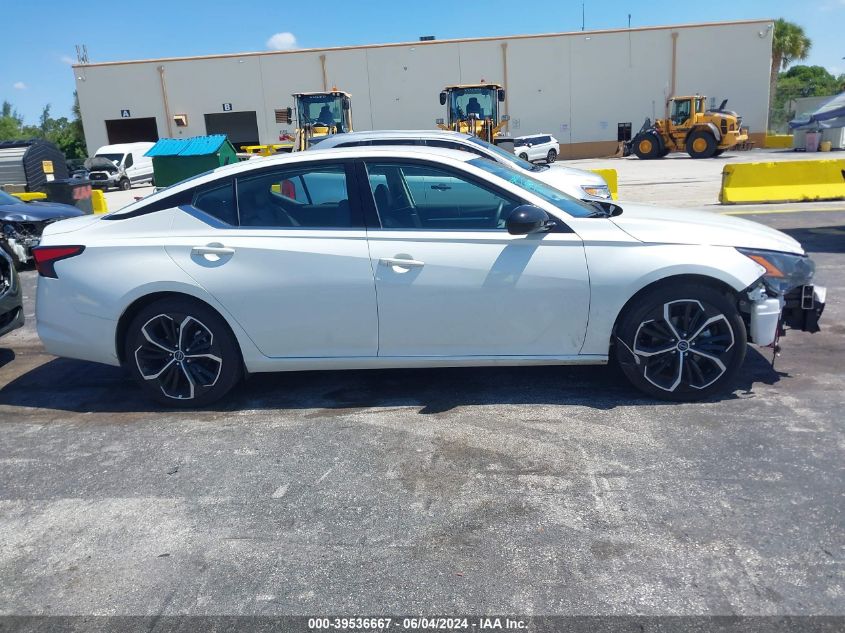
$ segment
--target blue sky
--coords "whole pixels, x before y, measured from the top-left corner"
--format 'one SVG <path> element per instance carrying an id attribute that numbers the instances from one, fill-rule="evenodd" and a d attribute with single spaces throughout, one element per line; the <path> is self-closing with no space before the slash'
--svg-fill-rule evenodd
<path id="1" fill-rule="evenodd" d="M 581 0 L 485 0 L 481 2 L 382 0 L 295 2 L 288 0 L 136 0 L 132 2 L 89 1 L 83 4 L 51 0 L 4 0 L 3 9 L 4 24 L 0 62 L 0 100 L 10 100 L 29 123 L 35 123 L 44 104 L 51 103 L 54 116 L 69 115 L 74 84 L 70 62 L 75 59 L 75 43 L 86 43 L 91 62 L 265 50 L 270 46 L 307 48 L 416 40 L 421 35 L 434 35 L 439 39 L 580 30 Z M 628 13 L 632 13 L 632 26 L 641 26 L 741 19 L 784 17 L 802 25 L 814 43 L 809 63 L 824 66 L 837 74 L 845 72 L 845 0 L 739 0 L 715 3 L 656 0 L 585 0 L 586 29 L 626 27 Z"/>

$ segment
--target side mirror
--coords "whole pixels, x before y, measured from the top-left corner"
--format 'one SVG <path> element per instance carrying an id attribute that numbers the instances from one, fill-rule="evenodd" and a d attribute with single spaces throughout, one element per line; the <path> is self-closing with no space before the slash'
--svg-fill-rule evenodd
<path id="1" fill-rule="evenodd" d="M 439 97 L 440 105 L 445 105 L 447 100 L 447 93 L 444 91 L 440 93 Z"/>
<path id="2" fill-rule="evenodd" d="M 542 231 L 550 227 L 548 214 L 538 207 L 528 204 L 524 204 L 514 209 L 508 216 L 506 222 L 506 227 L 509 233 L 513 235 L 524 235 Z"/>
<path id="3" fill-rule="evenodd" d="M 498 101 L 500 102 L 504 102 L 505 100 L 505 90 L 503 89 L 499 89 L 498 92 Z"/>

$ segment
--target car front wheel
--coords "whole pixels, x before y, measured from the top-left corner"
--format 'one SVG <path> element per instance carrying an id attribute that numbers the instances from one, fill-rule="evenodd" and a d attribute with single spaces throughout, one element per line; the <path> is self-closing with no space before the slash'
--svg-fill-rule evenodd
<path id="1" fill-rule="evenodd" d="M 729 388 L 744 360 L 747 344 L 745 327 L 734 300 L 713 289 L 692 284 L 681 284 L 673 287 L 659 287 L 646 293 L 622 315 L 614 337 L 616 359 L 624 374 L 633 385 L 650 396 L 673 401 L 691 401 L 703 399 Z"/>
<path id="2" fill-rule="evenodd" d="M 220 399 L 240 380 L 242 373 L 242 360 L 236 340 L 228 325 L 217 313 L 202 303 L 186 298 L 165 298 L 154 302 L 139 311 L 132 320 L 127 330 L 124 343 L 124 364 L 133 377 L 149 395 L 162 404 L 180 407 L 201 407 Z"/>

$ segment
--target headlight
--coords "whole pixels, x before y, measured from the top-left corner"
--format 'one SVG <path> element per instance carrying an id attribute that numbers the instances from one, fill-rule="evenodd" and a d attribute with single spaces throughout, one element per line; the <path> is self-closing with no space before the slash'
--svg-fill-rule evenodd
<path id="1" fill-rule="evenodd" d="M 611 195 L 609 189 L 607 185 L 582 185 L 581 188 L 584 192 L 591 196 L 604 199 L 611 199 Z"/>
<path id="2" fill-rule="evenodd" d="M 766 271 L 763 276 L 763 280 L 767 287 L 779 294 L 784 294 L 796 287 L 808 284 L 812 279 L 815 268 L 814 262 L 806 256 L 772 251 L 737 248 L 739 252 L 761 265 Z"/>

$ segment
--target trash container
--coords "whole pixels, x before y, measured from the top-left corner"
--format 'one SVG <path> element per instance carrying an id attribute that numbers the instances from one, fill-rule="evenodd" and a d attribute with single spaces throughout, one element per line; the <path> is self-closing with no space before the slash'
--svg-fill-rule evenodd
<path id="1" fill-rule="evenodd" d="M 819 147 L 819 143 L 821 138 L 821 134 L 817 132 L 807 132 L 806 137 L 806 141 L 805 150 L 808 152 L 817 152 Z"/>
<path id="2" fill-rule="evenodd" d="M 77 178 L 71 178 L 69 179 L 58 179 L 44 183 L 43 187 L 50 201 L 67 204 L 75 206 L 87 214 L 92 214 L 93 210 L 91 197 L 92 193 L 90 180 Z"/>

